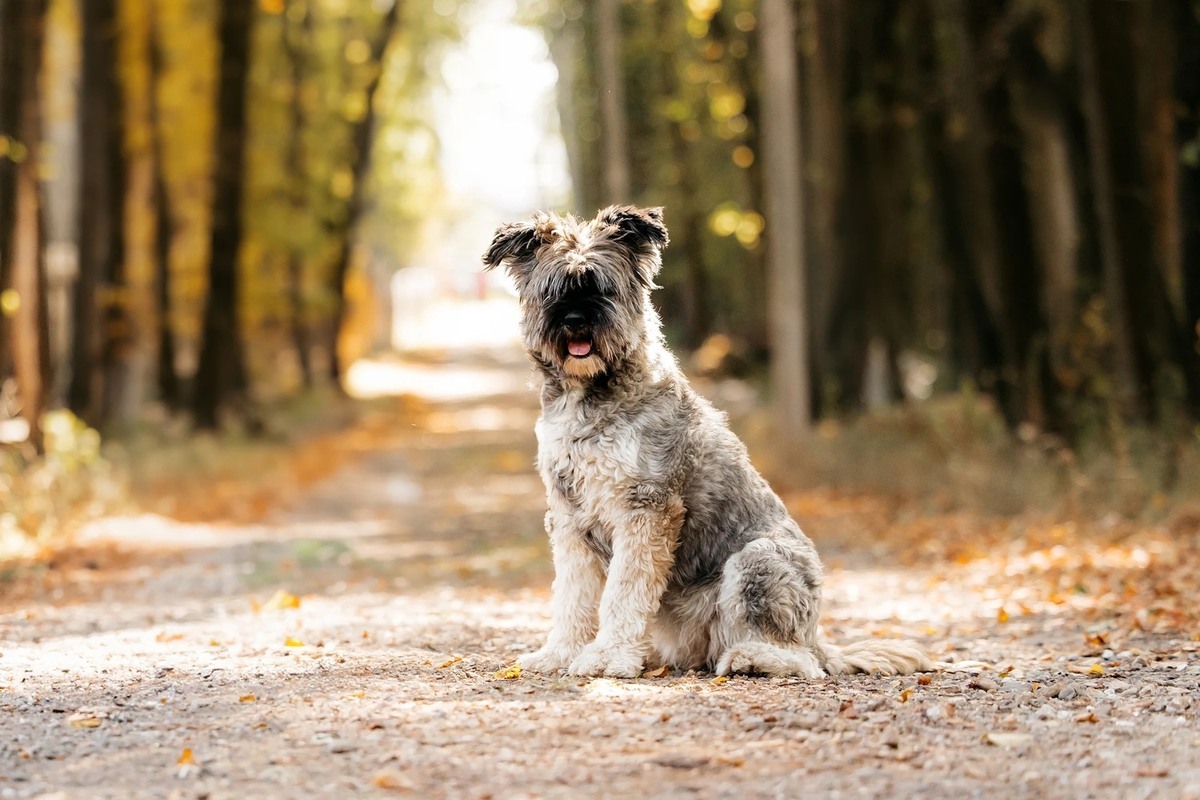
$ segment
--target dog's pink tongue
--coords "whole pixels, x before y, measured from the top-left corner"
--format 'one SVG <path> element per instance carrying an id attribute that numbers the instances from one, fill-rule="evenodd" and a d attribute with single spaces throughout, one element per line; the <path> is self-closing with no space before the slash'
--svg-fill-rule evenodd
<path id="1" fill-rule="evenodd" d="M 575 341 L 573 340 L 568 342 L 568 351 L 573 356 L 580 357 L 584 357 L 590 354 L 591 348 L 590 342 L 586 341 Z"/>

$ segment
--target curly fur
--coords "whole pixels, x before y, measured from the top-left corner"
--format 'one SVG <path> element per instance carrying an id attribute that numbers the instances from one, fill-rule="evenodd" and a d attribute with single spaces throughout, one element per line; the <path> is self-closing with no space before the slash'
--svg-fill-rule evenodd
<path id="1" fill-rule="evenodd" d="M 668 237 L 661 210 L 612 205 L 590 221 L 540 212 L 527 222 L 501 226 L 483 259 L 487 269 L 504 264 L 519 290 L 524 345 L 542 379 L 538 466 L 547 490 L 546 524 L 554 556 L 553 623 L 546 645 L 519 660 L 524 669 L 585 675 L 638 676 L 648 655 L 679 668 L 813 677 L 859 671 L 895 674 L 930 668 L 928 655 L 911 642 L 867 641 L 839 649 L 817 637 L 823 568 L 814 547 L 752 464 L 741 441 L 731 432 L 723 415 L 693 390 L 665 344 L 650 296 Z"/>

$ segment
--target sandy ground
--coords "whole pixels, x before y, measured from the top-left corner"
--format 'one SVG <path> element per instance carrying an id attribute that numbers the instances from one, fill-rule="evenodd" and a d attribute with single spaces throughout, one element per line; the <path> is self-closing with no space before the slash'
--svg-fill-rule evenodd
<path id="1" fill-rule="evenodd" d="M 373 368 L 417 392 L 433 387 L 388 433 L 365 444 L 362 455 L 259 525 L 183 524 L 157 515 L 101 520 L 45 568 L 9 577 L 0 600 L 0 798 L 273 798 L 407 795 L 464 798 L 581 797 L 781 798 L 800 797 L 1200 797 L 1200 656 L 1187 631 L 1129 634 L 1110 642 L 1068 604 L 997 615 L 997 586 L 1022 577 L 910 554 L 921 542 L 893 543 L 879 533 L 878 517 L 827 492 L 804 498 L 797 513 L 829 564 L 825 629 L 835 642 L 876 635 L 918 638 L 952 668 L 907 678 L 858 677 L 805 681 L 669 673 L 631 681 L 503 674 L 516 655 L 538 646 L 548 626 L 549 556 L 542 529 L 541 486 L 532 470 L 534 405 L 521 362 L 506 357 L 468 365 L 379 364 Z"/>

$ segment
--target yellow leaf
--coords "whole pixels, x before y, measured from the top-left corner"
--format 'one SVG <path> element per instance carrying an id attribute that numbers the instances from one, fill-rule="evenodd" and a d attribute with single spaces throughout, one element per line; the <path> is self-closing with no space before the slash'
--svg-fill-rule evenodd
<path id="1" fill-rule="evenodd" d="M 248 703 L 252 703 L 256 702 L 257 698 L 254 694 L 247 694 L 239 697 L 239 702 L 244 704 Z"/>
<path id="2" fill-rule="evenodd" d="M 719 676 L 710 680 L 710 684 L 716 685 L 720 685 L 728 682 L 729 678 L 726 676 Z"/>
<path id="3" fill-rule="evenodd" d="M 456 656 L 436 666 L 437 669 L 443 669 L 462 661 L 464 657 Z"/>
<path id="4" fill-rule="evenodd" d="M 393 769 L 385 769 L 375 774 L 371 782 L 375 788 L 382 789 L 405 791 L 413 789 L 414 785 L 411 779 L 398 771 Z"/>
<path id="5" fill-rule="evenodd" d="M 97 716 L 93 714 L 85 712 L 79 712 L 68 717 L 68 722 L 72 727 L 89 729 L 101 726 L 101 719 Z"/>
<path id="6" fill-rule="evenodd" d="M 178 766 L 193 765 L 196 763 L 192 750 L 189 748 L 184 748 L 181 753 L 176 763 Z"/>
<path id="7" fill-rule="evenodd" d="M 907 702 L 910 698 L 913 692 L 913 688 L 911 687 L 907 687 L 900 692 L 900 700 L 902 703 Z"/>
<path id="8" fill-rule="evenodd" d="M 1009 615 L 1005 608 L 1001 606 L 998 612 L 997 617 L 997 622 L 1002 623 L 1007 623 L 1009 620 Z"/>
<path id="9" fill-rule="evenodd" d="M 1097 675 L 1104 675 L 1104 668 L 1098 663 L 1094 663 L 1088 670 L 1088 674 Z"/>
<path id="10" fill-rule="evenodd" d="M 522 669 L 518 664 L 514 664 L 506 668 L 495 672 L 494 674 L 494 678 L 508 680 L 519 679 L 522 674 Z"/>
<path id="11" fill-rule="evenodd" d="M 291 608 L 300 608 L 301 601 L 299 597 L 280 588 L 262 607 L 263 610 L 279 610 Z"/>
<path id="12" fill-rule="evenodd" d="M 294 638 L 290 636 L 285 637 L 284 646 L 287 647 L 300 647 L 305 646 L 303 642 Z"/>
<path id="13" fill-rule="evenodd" d="M 656 669 L 646 671 L 642 675 L 643 678 L 662 678 L 667 676 L 670 671 L 669 665 L 663 665 Z"/>

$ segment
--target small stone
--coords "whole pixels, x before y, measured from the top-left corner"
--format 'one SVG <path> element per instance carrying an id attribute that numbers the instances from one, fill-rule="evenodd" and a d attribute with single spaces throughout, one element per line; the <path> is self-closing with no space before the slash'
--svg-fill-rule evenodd
<path id="1" fill-rule="evenodd" d="M 968 687 L 978 689 L 989 692 L 994 691 L 1000 686 L 996 681 L 986 676 L 980 675 L 972 678 L 968 683 Z"/>
<path id="2" fill-rule="evenodd" d="M 351 752 L 358 749 L 357 745 L 352 741 L 345 739 L 332 739 L 327 746 L 330 753 L 335 754 L 339 754 Z"/>

